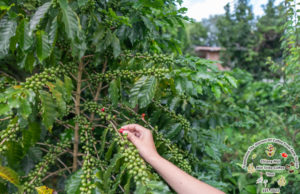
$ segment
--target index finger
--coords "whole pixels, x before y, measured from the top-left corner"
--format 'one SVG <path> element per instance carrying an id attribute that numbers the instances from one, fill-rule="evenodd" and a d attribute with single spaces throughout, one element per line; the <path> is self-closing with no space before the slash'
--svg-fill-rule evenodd
<path id="1" fill-rule="evenodd" d="M 129 124 L 122 127 L 124 130 L 127 130 L 131 132 L 137 132 L 135 131 L 140 132 L 141 132 L 147 129 L 137 124 Z"/>

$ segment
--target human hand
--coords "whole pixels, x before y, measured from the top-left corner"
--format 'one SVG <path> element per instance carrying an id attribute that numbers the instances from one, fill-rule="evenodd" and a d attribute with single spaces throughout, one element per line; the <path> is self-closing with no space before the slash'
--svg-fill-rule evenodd
<path id="1" fill-rule="evenodd" d="M 138 149 L 139 153 L 148 163 L 152 160 L 158 159 L 159 155 L 155 147 L 155 146 L 152 134 L 150 130 L 143 127 L 137 124 L 130 124 L 122 127 L 122 129 L 124 129 L 123 133 L 127 133 L 128 134 L 127 136 L 128 140 L 132 142 L 136 147 Z"/>

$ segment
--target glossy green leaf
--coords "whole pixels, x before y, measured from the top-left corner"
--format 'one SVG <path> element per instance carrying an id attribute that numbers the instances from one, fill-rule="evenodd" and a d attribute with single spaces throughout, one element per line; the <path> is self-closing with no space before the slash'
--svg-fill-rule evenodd
<path id="1" fill-rule="evenodd" d="M 78 16 L 76 14 L 68 4 L 67 0 L 58 0 L 59 3 L 61 8 L 62 14 L 62 20 L 64 24 L 66 35 L 67 33 L 68 38 L 72 40 L 73 41 L 77 36 L 78 38 L 79 31 L 81 28 Z"/>
<path id="2" fill-rule="evenodd" d="M 113 171 L 117 170 L 116 167 L 119 160 L 123 157 L 122 155 L 118 153 L 117 155 L 116 153 L 110 161 L 110 163 L 108 167 L 103 173 L 104 173 L 103 176 L 103 189 L 106 193 L 107 192 L 110 190 L 110 187 L 112 183 L 111 178 Z"/>
<path id="3" fill-rule="evenodd" d="M 0 115 L 2 115 L 8 112 L 10 109 L 8 105 L 9 104 L 4 103 L 0 103 Z"/>
<path id="4" fill-rule="evenodd" d="M 65 96 L 65 91 L 64 84 L 61 80 L 57 79 L 56 78 L 56 82 L 54 84 L 50 82 L 47 83 L 48 88 L 49 86 L 50 92 L 51 92 L 53 97 L 55 98 L 55 103 L 56 101 L 57 108 L 61 114 L 59 115 L 63 115 L 65 113 L 66 109 L 66 104 L 64 96 Z"/>
<path id="5" fill-rule="evenodd" d="M 109 193 L 116 193 L 116 191 L 118 187 L 122 180 L 123 176 L 124 175 L 126 171 L 126 167 L 123 167 L 119 170 L 121 171 L 117 174 L 116 179 L 115 179 L 111 189 L 110 189 Z"/>
<path id="6" fill-rule="evenodd" d="M 221 95 L 221 90 L 219 86 L 215 85 L 213 85 L 211 89 L 217 99 L 219 99 Z"/>
<path id="7" fill-rule="evenodd" d="M 51 2 L 46 2 L 46 3 L 39 7 L 30 20 L 29 27 L 29 36 L 31 36 L 33 31 L 34 31 L 39 23 L 40 23 L 41 19 L 43 19 L 51 6 Z"/>
<path id="8" fill-rule="evenodd" d="M 104 130 L 102 135 L 101 138 L 101 142 L 106 142 L 106 138 L 109 128 L 105 128 L 105 130 Z M 99 155 L 101 158 L 102 153 L 103 154 L 105 147 L 105 143 L 101 143 L 101 147 L 99 151 Z"/>
<path id="9" fill-rule="evenodd" d="M 32 36 L 29 36 L 29 24 L 27 20 L 25 19 L 24 18 L 18 26 L 17 31 L 18 40 L 19 40 L 18 44 L 23 51 L 25 51 L 29 49 L 33 43 L 33 41 Z"/>
<path id="10" fill-rule="evenodd" d="M 37 42 L 37 55 L 40 62 L 41 62 L 45 59 L 50 56 L 51 52 L 51 46 L 50 48 L 49 38 L 47 34 L 43 31 L 40 31 L 40 30 L 36 32 Z"/>
<path id="11" fill-rule="evenodd" d="M 27 119 L 28 117 L 32 112 L 31 106 L 30 102 L 26 99 L 20 99 L 19 103 L 20 103 L 19 107 L 19 111 L 21 115 L 24 119 Z"/>
<path id="12" fill-rule="evenodd" d="M 80 7 L 85 6 L 88 2 L 89 1 L 83 0 L 77 0 L 78 6 Z"/>
<path id="13" fill-rule="evenodd" d="M 56 103 L 53 99 L 51 95 L 47 92 L 41 90 L 40 93 L 41 105 L 42 115 L 42 119 L 43 123 L 47 129 L 51 132 L 52 130 L 53 124 L 55 120 L 58 116 L 57 108 L 56 107 Z"/>
<path id="14" fill-rule="evenodd" d="M 23 130 L 22 135 L 22 142 L 24 151 L 27 152 L 27 151 L 31 146 L 35 145 L 35 144 L 39 139 L 40 141 L 41 127 L 39 122 L 30 122 L 28 125 L 28 129 Z"/>
<path id="15" fill-rule="evenodd" d="M 108 161 L 111 157 L 113 153 L 113 150 L 115 146 L 116 142 L 114 141 L 112 142 L 110 143 L 112 144 L 110 144 L 108 149 L 106 153 L 105 154 L 105 160 Z"/>
<path id="16" fill-rule="evenodd" d="M 120 54 L 121 53 L 120 40 L 114 35 L 113 34 L 112 45 L 114 58 L 117 58 Z"/>
<path id="17" fill-rule="evenodd" d="M 21 142 L 17 142 L 11 141 L 9 142 L 7 142 L 6 145 L 8 149 L 6 150 L 8 150 L 5 154 L 7 160 L 10 167 L 15 167 L 19 164 L 22 159 L 24 155 L 23 149 L 20 143 Z"/>
<path id="18" fill-rule="evenodd" d="M 130 102 L 132 107 L 134 107 L 137 103 L 142 108 L 146 107 L 151 101 L 153 98 L 155 94 L 155 90 L 157 85 L 157 81 L 155 77 L 153 76 L 149 77 L 145 76 L 142 76 L 135 84 L 131 90 L 130 91 Z"/>
<path id="19" fill-rule="evenodd" d="M 134 194 L 143 194 L 147 193 L 147 186 L 141 183 L 137 183 L 136 187 L 136 191 L 135 189 Z"/>
<path id="20" fill-rule="evenodd" d="M 85 34 L 81 31 L 81 27 L 79 18 L 77 15 L 68 4 L 69 3 L 65 0 L 59 0 L 60 8 L 61 6 L 62 16 L 62 21 L 64 24 L 64 28 L 68 38 L 71 40 L 72 55 L 78 57 L 79 60 L 84 54 L 87 47 L 85 41 Z"/>
<path id="21" fill-rule="evenodd" d="M 130 188 L 132 176 L 128 175 L 130 176 L 127 176 L 127 180 L 125 185 L 124 188 L 125 194 L 130 194 Z"/>
<path id="22" fill-rule="evenodd" d="M 97 49 L 97 45 L 98 47 L 100 42 L 105 36 L 106 32 L 106 28 L 102 25 L 98 25 L 97 29 L 96 30 L 93 35 L 93 38 L 92 39 L 93 43 L 96 47 Z"/>
<path id="23" fill-rule="evenodd" d="M 172 139 L 179 135 L 180 131 L 181 133 L 182 126 L 178 123 L 174 123 L 176 124 L 172 124 L 171 128 L 168 130 L 166 136 L 170 139 Z"/>
<path id="24" fill-rule="evenodd" d="M 114 34 L 110 31 L 112 30 L 108 30 L 102 27 L 101 26 L 98 32 L 96 32 L 95 36 L 95 40 L 92 42 L 94 43 L 96 47 L 96 51 L 99 52 L 101 52 L 111 45 L 114 39 Z M 105 39 L 101 40 L 104 35 L 106 36 L 103 38 Z M 102 44 L 99 44 L 100 42 L 101 41 Z M 99 39 L 100 41 L 98 41 Z"/>
<path id="25" fill-rule="evenodd" d="M 108 93 L 109 91 L 109 96 L 112 102 L 113 106 L 116 106 L 118 104 L 119 98 L 120 94 L 119 96 L 120 91 L 119 89 L 120 85 L 120 81 L 116 79 L 112 80 L 110 83 Z"/>
<path id="26" fill-rule="evenodd" d="M 225 74 L 225 77 L 228 82 L 234 87 L 237 88 L 237 80 L 233 77 L 227 74 Z"/>
<path id="27" fill-rule="evenodd" d="M 34 54 L 33 52 L 28 52 L 30 53 L 27 53 L 24 59 L 24 63 L 22 67 L 24 66 L 25 70 L 30 71 L 28 72 L 32 72 L 32 71 L 37 62 L 35 59 Z"/>
<path id="28" fill-rule="evenodd" d="M 71 100 L 73 88 L 73 84 L 72 81 L 68 76 L 64 75 L 64 85 L 65 95 L 65 99 L 67 102 Z"/>
<path id="29" fill-rule="evenodd" d="M 13 3 L 10 5 L 9 6 L 4 3 L 6 2 L 1 2 L 0 5 L 0 10 L 3 11 L 9 11 L 11 8 L 12 7 L 16 5 Z"/>
<path id="30" fill-rule="evenodd" d="M 148 188 L 149 189 L 150 189 L 152 193 L 155 193 L 159 194 L 157 193 L 165 194 L 169 194 L 173 193 L 171 192 L 169 187 L 164 182 L 160 181 L 150 181 L 146 183 Z"/>
<path id="31" fill-rule="evenodd" d="M 81 177 L 80 177 L 83 173 L 83 171 L 81 169 L 77 171 L 69 177 L 66 183 L 65 190 L 67 194 L 80 194 L 80 190 L 79 190 L 81 183 Z"/>
<path id="32" fill-rule="evenodd" d="M 10 39 L 15 35 L 16 29 L 16 22 L 5 17 L 0 20 L 0 58 L 2 58 L 8 53 L 10 44 Z"/>
<path id="33" fill-rule="evenodd" d="M 51 46 L 51 53 L 53 49 L 56 42 L 56 41 L 58 34 L 58 25 L 57 16 L 52 20 L 51 24 L 50 29 L 48 33 L 49 35 L 49 39 L 48 41 Z"/>

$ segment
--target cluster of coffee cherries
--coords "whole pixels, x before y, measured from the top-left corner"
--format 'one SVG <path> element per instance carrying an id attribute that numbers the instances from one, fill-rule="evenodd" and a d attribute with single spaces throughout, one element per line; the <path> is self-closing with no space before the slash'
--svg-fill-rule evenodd
<path id="1" fill-rule="evenodd" d="M 41 3 L 41 0 L 27 0 L 23 2 L 23 3 L 25 7 L 30 5 L 31 7 L 34 6 L 32 7 L 37 7 L 41 5 L 42 1 Z"/>
<path id="2" fill-rule="evenodd" d="M 167 156 L 169 156 L 168 160 L 169 160 L 175 164 L 186 172 L 190 174 L 192 172 L 190 163 L 189 162 L 184 156 L 183 151 L 179 149 L 176 145 L 172 144 L 170 140 L 163 137 L 163 133 L 162 135 L 158 130 L 158 127 L 156 126 L 153 131 L 155 134 L 156 140 L 164 143 L 162 144 L 168 147 L 168 151 Z M 140 115 L 133 111 L 130 112 L 135 116 L 136 121 L 137 120 L 145 120 L 146 113 L 143 113 Z M 147 121 L 146 123 L 147 125 L 152 128 L 150 124 Z M 123 107 L 124 109 L 124 104 Z"/>
<path id="3" fill-rule="evenodd" d="M 75 122 L 79 123 L 80 133 L 80 139 L 81 143 L 83 143 L 82 149 L 84 150 L 84 154 L 83 158 L 84 160 L 82 168 L 83 172 L 81 176 L 81 185 L 80 190 L 82 194 L 91 194 L 93 189 L 96 187 L 93 183 L 93 173 L 97 165 L 97 161 L 93 156 L 95 153 L 94 147 L 96 143 L 96 141 L 93 135 L 92 136 L 92 131 L 93 129 L 91 123 L 84 117 L 78 116 L 74 118 Z"/>
<path id="4" fill-rule="evenodd" d="M 181 153 L 180 152 L 179 148 L 176 147 L 176 146 L 172 144 L 170 147 L 172 148 L 168 151 L 168 155 L 170 155 L 171 156 L 170 161 L 177 165 L 180 168 L 189 174 L 193 173 L 192 172 L 192 168 L 188 160 L 186 159 L 185 158 L 183 154 Z"/>
<path id="5" fill-rule="evenodd" d="M 84 109 L 89 111 L 92 112 L 97 113 L 97 114 L 101 119 L 110 120 L 116 117 L 112 115 L 110 109 L 103 106 L 92 101 L 87 101 L 89 102 L 85 102 L 84 107 Z"/>
<path id="6" fill-rule="evenodd" d="M 124 161 L 130 175 L 134 177 L 135 182 L 139 182 L 145 184 L 149 181 L 149 173 L 145 162 L 141 157 L 138 152 L 137 148 L 127 139 L 127 134 L 123 133 L 124 129 L 120 129 L 119 133 L 123 134 L 123 139 L 119 138 L 115 138 L 115 141 L 118 142 L 119 146 L 120 146 L 120 150 L 124 158 Z"/>
<path id="7" fill-rule="evenodd" d="M 17 135 L 17 134 L 20 130 L 19 124 L 15 122 L 14 118 L 7 127 L 8 128 L 0 132 L 0 153 L 6 151 L 7 149 L 7 145 L 6 147 L 5 142 L 14 141 L 16 141 Z"/>
<path id="8" fill-rule="evenodd" d="M 43 157 L 42 161 L 38 163 L 35 167 L 28 175 L 25 180 L 24 184 L 24 194 L 29 194 L 34 193 L 35 189 L 35 187 L 41 186 L 42 184 L 42 179 L 46 174 L 51 165 L 55 163 L 55 161 L 60 153 L 62 153 L 66 148 L 70 147 L 70 141 L 66 140 L 61 142 L 60 142 L 55 146 L 51 146 L 48 153 Z"/>
<path id="9" fill-rule="evenodd" d="M 154 104 L 155 106 L 160 108 L 165 112 L 171 117 L 175 120 L 180 123 L 185 132 L 188 132 L 190 129 L 190 125 L 189 121 L 187 121 L 183 115 L 179 114 L 177 115 L 174 111 L 170 110 L 167 108 L 161 105 L 159 102 L 155 101 Z"/>
<path id="10" fill-rule="evenodd" d="M 57 8 L 58 6 L 58 0 L 52 0 L 52 6 L 53 8 Z"/>
<path id="11" fill-rule="evenodd" d="M 53 68 L 49 68 L 45 69 L 42 73 L 40 73 L 28 78 L 26 78 L 26 82 L 21 84 L 25 86 L 25 88 L 34 90 L 35 92 L 41 89 L 42 89 L 42 87 L 46 85 L 46 82 L 55 80 L 57 78 L 58 74 L 63 73 L 64 70 L 57 67 L 56 68 L 52 67 Z"/>
<path id="12" fill-rule="evenodd" d="M 165 74 L 169 72 L 169 69 L 165 68 L 157 68 L 153 67 L 148 69 L 146 68 L 134 71 L 128 70 L 123 70 L 107 71 L 106 73 L 102 74 L 102 73 L 94 75 L 93 76 L 94 79 L 99 82 L 104 80 L 107 81 L 118 78 L 135 78 L 141 76 L 151 76 L 151 75 L 159 78 L 163 78 Z"/>
<path id="13" fill-rule="evenodd" d="M 16 85 L 17 85 L 17 81 L 15 80 L 11 80 L 7 79 L 4 77 L 0 79 L 0 92 L 4 91 L 5 89 L 11 86 Z"/>
<path id="14" fill-rule="evenodd" d="M 0 82 L 0 91 L 1 91 L 5 90 L 6 86 L 6 84 L 2 82 Z"/>
<path id="15" fill-rule="evenodd" d="M 127 51 L 124 51 L 124 56 L 126 60 L 131 60 L 132 58 L 137 59 L 144 60 L 144 61 L 157 63 L 162 65 L 166 65 L 174 63 L 174 59 L 173 61 L 172 57 L 162 54 L 156 54 L 156 53 L 152 55 L 146 52 L 144 53 L 139 53 L 139 52 L 132 54 L 133 53 L 129 50 L 125 50 Z"/>
<path id="16" fill-rule="evenodd" d="M 84 110 L 87 110 L 91 112 L 95 112 L 100 108 L 98 104 L 96 102 L 92 101 L 88 101 L 84 103 Z M 105 112 L 105 107 L 103 107 L 100 109 L 104 111 L 102 112 Z"/>
<path id="17" fill-rule="evenodd" d="M 56 46 L 61 50 L 69 52 L 70 50 L 70 41 L 67 39 L 61 39 L 57 41 L 56 42 Z"/>
<path id="18" fill-rule="evenodd" d="M 72 61 L 70 62 L 69 62 L 65 64 L 61 65 L 63 64 L 58 65 L 61 67 L 59 68 L 63 68 L 66 72 L 76 73 L 78 69 L 78 64 L 76 62 Z"/>
<path id="19" fill-rule="evenodd" d="M 80 11 L 83 13 L 90 13 L 90 11 L 95 9 L 96 5 L 95 7 L 96 3 L 95 0 L 87 0 L 87 1 L 84 5 L 80 7 Z"/>
<path id="20" fill-rule="evenodd" d="M 168 147 L 168 150 L 166 154 L 168 160 L 175 164 L 180 168 L 186 172 L 190 174 L 192 173 L 192 168 L 189 162 L 184 156 L 183 151 L 179 149 L 176 145 L 172 144 L 170 140 L 165 138 L 164 138 L 162 134 L 158 132 L 158 130 L 157 125 L 154 130 L 156 135 L 155 136 L 156 140 L 162 142 L 164 146 Z"/>

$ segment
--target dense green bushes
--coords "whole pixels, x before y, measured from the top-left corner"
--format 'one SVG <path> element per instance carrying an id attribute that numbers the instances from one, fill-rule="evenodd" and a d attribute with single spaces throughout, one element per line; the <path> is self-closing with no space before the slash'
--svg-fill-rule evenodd
<path id="1" fill-rule="evenodd" d="M 174 1 L 127 1 L 44 1 L 6 1 L 1 3 L 0 28 L 0 71 L 1 75 L 0 114 L 0 143 L 1 175 L 0 190 L 4 193 L 31 193 L 45 189 L 44 185 L 62 193 L 168 193 L 172 191 L 155 172 L 143 161 L 129 142 L 118 134 L 118 130 L 123 124 L 138 123 L 152 130 L 157 148 L 161 155 L 196 177 L 227 192 L 253 192 L 253 182 L 240 167 L 241 159 L 249 144 L 263 137 L 282 136 L 284 127 L 289 135 L 286 140 L 293 138 L 294 146 L 297 147 L 298 110 L 298 90 L 299 49 L 293 35 L 295 29 L 290 17 L 285 27 L 289 30 L 283 38 L 287 66 L 282 70 L 275 63 L 273 69 L 284 77 L 284 83 L 277 79 L 270 83 L 262 82 L 254 82 L 251 74 L 238 70 L 227 72 L 219 72 L 211 61 L 188 56 L 180 56 L 180 45 L 176 38 L 176 29 L 185 18 L 181 15 L 185 9 L 177 9 Z M 296 188 L 299 183 L 296 179 L 288 182 Z M 133 177 L 136 171 L 139 176 Z"/>

